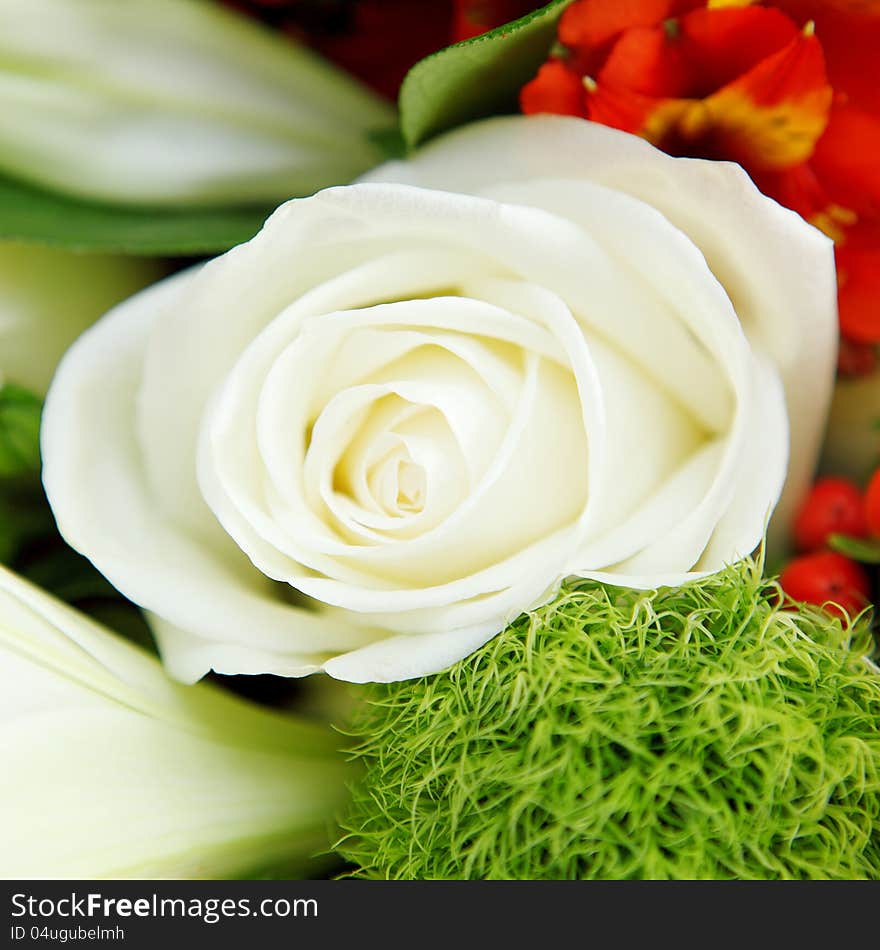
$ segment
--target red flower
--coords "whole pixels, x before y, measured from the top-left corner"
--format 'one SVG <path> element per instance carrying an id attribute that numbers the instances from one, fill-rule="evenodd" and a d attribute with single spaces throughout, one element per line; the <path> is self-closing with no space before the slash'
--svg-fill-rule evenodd
<path id="1" fill-rule="evenodd" d="M 834 237 L 837 252 L 841 332 L 847 340 L 862 345 L 880 343 L 880 4 L 874 0 L 778 0 L 754 4 L 744 0 L 577 0 L 564 12 L 558 28 L 562 53 L 556 52 L 521 93 L 521 107 L 525 113 L 548 112 L 577 115 L 637 134 L 674 154 L 733 160 L 745 167 L 761 189 Z"/>

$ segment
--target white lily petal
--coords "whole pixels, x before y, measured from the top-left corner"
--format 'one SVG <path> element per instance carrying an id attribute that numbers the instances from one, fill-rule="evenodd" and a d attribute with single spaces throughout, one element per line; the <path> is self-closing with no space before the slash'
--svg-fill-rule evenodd
<path id="1" fill-rule="evenodd" d="M 325 825 L 345 798 L 345 765 L 334 755 L 335 739 L 319 727 L 260 709 L 206 685 L 188 688 L 170 682 L 154 659 L 0 567 L 0 751 L 9 780 L 0 783 L 0 811 L 15 820 L 5 821 L 0 876 L 10 879 L 57 878 L 63 879 L 220 877 L 251 872 L 275 861 L 308 861 L 324 840 Z"/>
<path id="2" fill-rule="evenodd" d="M 392 125 L 394 110 L 377 96 L 314 53 L 218 5 L 197 0 L 27 0 L 0 0 L 0 62 L 0 168 L 15 176 L 71 194 L 105 201 L 178 205 L 274 202 L 350 179 L 375 163 L 380 155 L 366 133 Z"/>

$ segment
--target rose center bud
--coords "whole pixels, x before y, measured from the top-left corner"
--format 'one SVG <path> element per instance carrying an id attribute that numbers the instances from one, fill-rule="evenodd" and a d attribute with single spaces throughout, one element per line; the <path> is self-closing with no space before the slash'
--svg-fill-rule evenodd
<path id="1" fill-rule="evenodd" d="M 427 491 L 426 474 L 423 467 L 412 462 L 404 460 L 397 465 L 397 477 L 398 489 L 396 503 L 400 511 L 415 512 L 423 510 Z"/>
<path id="2" fill-rule="evenodd" d="M 424 466 L 413 460 L 406 447 L 401 447 L 387 455 L 372 469 L 369 478 L 370 487 L 377 505 L 392 517 L 404 517 L 410 514 L 420 513 L 424 510 L 427 493 L 427 473 Z"/>

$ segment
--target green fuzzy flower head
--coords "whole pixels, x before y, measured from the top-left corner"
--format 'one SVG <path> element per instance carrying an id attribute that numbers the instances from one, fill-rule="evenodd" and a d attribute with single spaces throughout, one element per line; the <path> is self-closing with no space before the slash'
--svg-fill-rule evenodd
<path id="1" fill-rule="evenodd" d="M 449 672 L 414 681 L 372 686 L 354 726 L 355 754 L 365 768 L 346 819 L 339 849 L 361 877 L 420 879 L 694 879 L 879 878 L 880 874 L 880 672 L 865 658 L 872 638 L 865 622 L 848 631 L 823 611 L 781 611 L 776 586 L 761 579 L 760 565 L 748 561 L 704 581 L 655 593 L 625 590 L 583 581 L 569 585 L 553 603 L 520 620 Z"/>

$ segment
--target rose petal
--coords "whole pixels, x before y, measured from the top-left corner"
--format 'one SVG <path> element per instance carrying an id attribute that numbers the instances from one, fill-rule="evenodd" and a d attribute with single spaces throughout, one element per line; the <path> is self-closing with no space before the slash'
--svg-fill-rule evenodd
<path id="1" fill-rule="evenodd" d="M 587 179 L 639 198 L 654 207 L 692 239 L 705 256 L 712 271 L 727 290 L 752 345 L 765 350 L 778 368 L 785 387 L 791 430 L 791 452 L 786 486 L 770 525 L 771 548 L 785 545 L 794 511 L 812 479 L 831 396 L 836 364 L 836 289 L 831 242 L 796 215 L 762 196 L 739 167 L 719 162 L 670 158 L 638 138 L 595 124 L 564 117 L 538 116 L 493 119 L 462 128 L 433 142 L 405 162 L 390 162 L 366 175 L 364 181 L 392 181 L 475 194 L 497 183 L 524 181 L 535 177 Z"/>
<path id="2" fill-rule="evenodd" d="M 137 379 L 149 331 L 164 307 L 173 303 L 194 277 L 190 271 L 161 282 L 123 303 L 87 332 L 65 355 L 47 399 L 42 428 L 43 478 L 62 535 L 73 547 L 87 552 L 114 585 L 136 603 L 156 606 L 169 621 L 208 640 L 239 642 L 244 637 L 257 649 L 313 651 L 317 642 L 328 651 L 351 649 L 376 638 L 374 632 L 283 604 L 269 594 L 269 582 L 253 570 L 234 544 L 219 531 L 207 536 L 189 534 L 184 527 L 165 518 L 157 508 L 144 479 L 133 425 Z"/>

